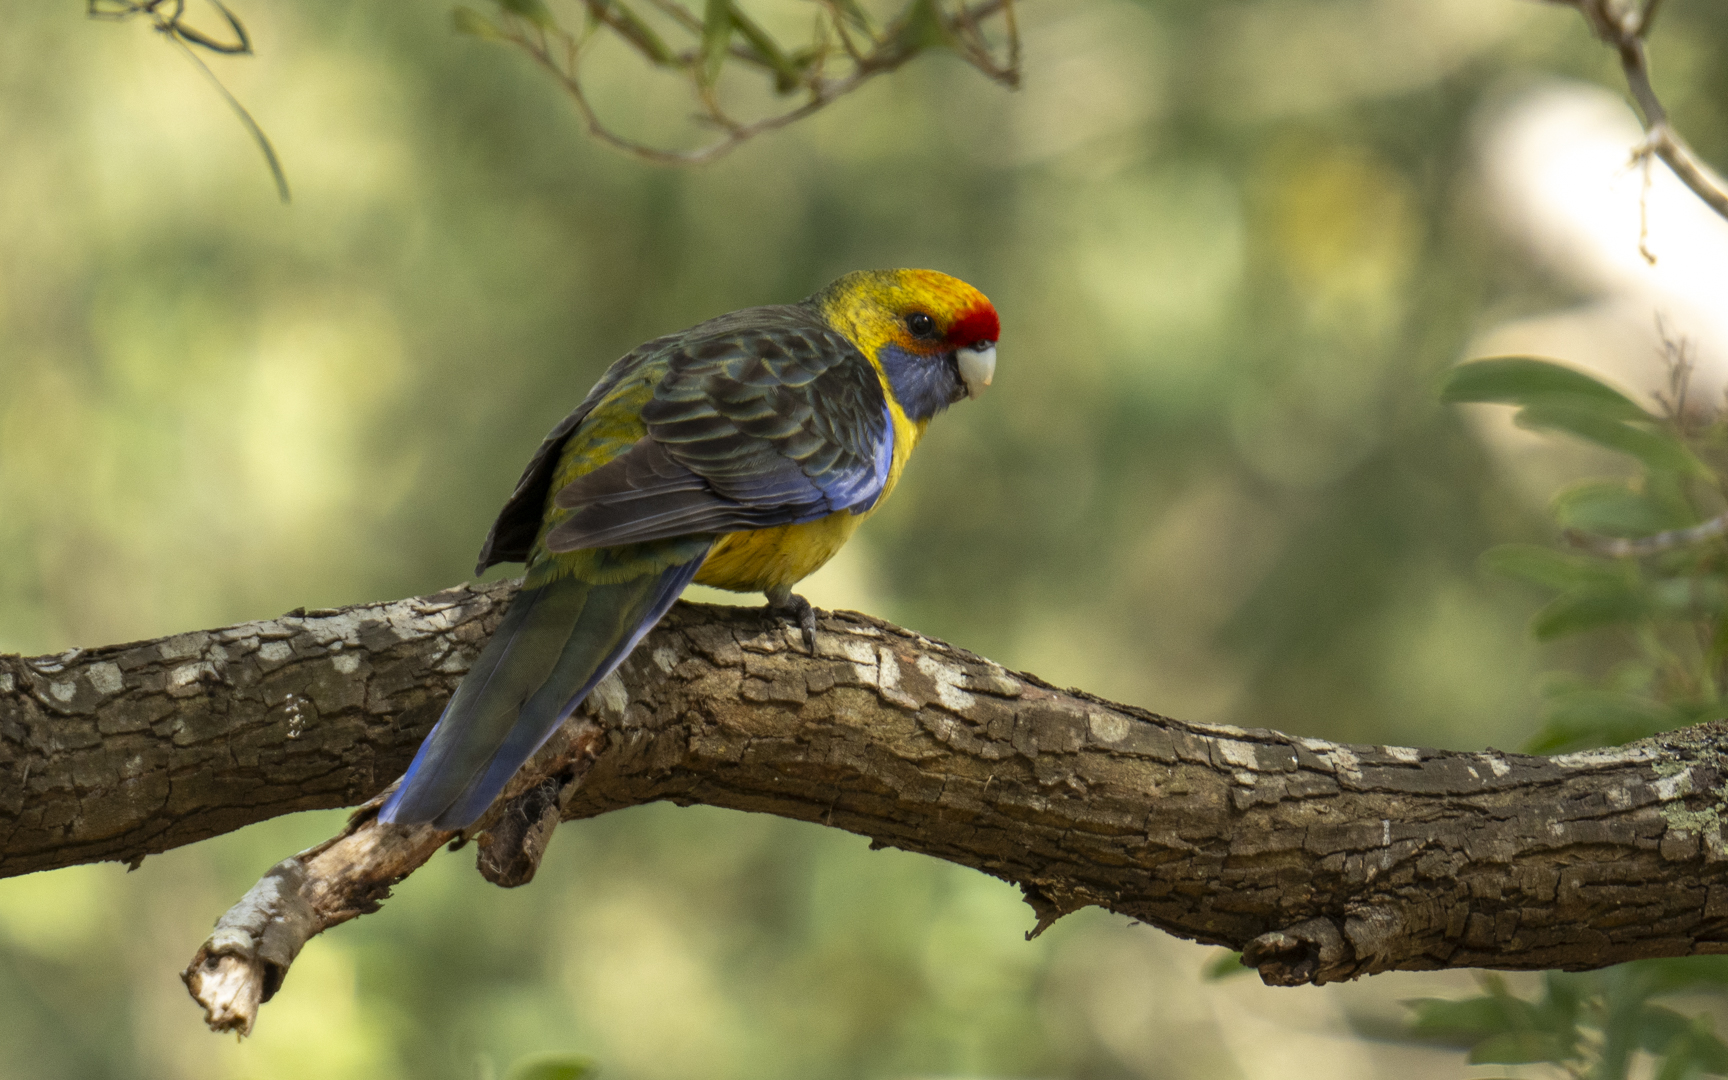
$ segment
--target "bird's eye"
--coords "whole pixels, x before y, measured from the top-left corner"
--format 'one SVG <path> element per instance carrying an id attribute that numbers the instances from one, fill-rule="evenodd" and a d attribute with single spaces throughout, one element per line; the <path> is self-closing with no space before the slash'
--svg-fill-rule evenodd
<path id="1" fill-rule="evenodd" d="M 935 320 L 928 314 L 921 312 L 915 312 L 906 317 L 906 323 L 912 334 L 916 337 L 926 339 L 936 337 L 938 332 Z"/>

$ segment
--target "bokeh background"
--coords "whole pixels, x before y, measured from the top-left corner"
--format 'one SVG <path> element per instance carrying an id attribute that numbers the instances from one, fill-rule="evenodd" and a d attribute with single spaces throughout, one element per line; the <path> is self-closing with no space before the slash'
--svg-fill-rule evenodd
<path id="1" fill-rule="evenodd" d="M 866 610 L 1061 682 L 1180 717 L 1359 741 L 1516 748 L 1535 730 L 1540 672 L 1594 661 L 1605 645 L 1537 651 L 1523 630 L 1537 597 L 1480 575 L 1474 560 L 1493 541 L 1548 539 L 1541 506 L 1556 482 L 1602 463 L 1435 402 L 1438 374 L 1468 354 L 1525 349 L 1603 366 L 1636 390 L 1657 386 L 1656 315 L 1719 366 L 1728 337 L 1728 238 L 1661 175 L 1650 191 L 1651 266 L 1637 255 L 1641 175 L 1625 165 L 1637 130 L 1613 63 L 1571 11 L 1507 0 L 1027 0 L 1025 89 L 1007 94 L 949 55 L 931 55 L 800 125 L 693 172 L 648 167 L 591 143 L 550 81 L 505 47 L 453 35 L 445 3 L 236 2 L 260 55 L 211 63 L 276 141 L 296 196 L 281 207 L 255 147 L 201 76 L 145 25 L 90 23 L 76 1 L 0 0 L 0 652 L 43 653 L 436 589 L 465 579 L 485 529 L 531 450 L 612 359 L 639 341 L 736 307 L 795 299 L 854 267 L 929 265 L 969 279 L 995 300 L 1005 321 L 997 387 L 938 421 L 893 501 L 807 591 L 817 604 Z M 1469 977 L 1380 976 L 1363 985 L 1291 992 L 1199 977 L 1211 951 L 1090 910 L 1025 943 L 1032 916 L 1005 883 L 816 827 L 713 810 L 655 806 L 561 829 L 535 883 L 510 893 L 483 884 L 466 853 L 436 858 L 381 911 L 312 942 L 248 1042 L 208 1035 L 175 976 L 216 916 L 273 861 L 328 834 L 339 812 L 283 818 L 124 869 L 87 866 L 0 882 L 0 1078 L 479 1078 L 539 1051 L 592 1056 L 608 1080 L 1467 1076 L 1460 1054 L 1392 1043 L 1401 998 L 1468 988 Z M 1728 162 L 1728 11 L 1710 0 L 1670 0 L 1651 45 L 1659 89 L 1704 157 Z M 624 57 L 600 58 L 595 96 L 628 130 L 676 141 L 684 100 Z M 752 0 L 774 25 L 808 25 L 804 0 Z"/>

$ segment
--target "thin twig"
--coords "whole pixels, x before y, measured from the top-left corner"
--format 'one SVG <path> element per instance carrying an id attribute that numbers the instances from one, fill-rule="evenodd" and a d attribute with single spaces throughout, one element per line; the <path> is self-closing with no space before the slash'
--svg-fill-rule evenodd
<path id="1" fill-rule="evenodd" d="M 844 14 L 834 0 L 818 0 L 829 16 L 844 49 L 850 59 L 856 64 L 863 64 L 864 54 L 860 51 L 847 28 Z M 880 44 L 873 39 L 872 44 Z"/>
<path id="2" fill-rule="evenodd" d="M 1691 356 L 1690 343 L 1684 336 L 1676 338 L 1670 332 L 1665 320 L 1659 312 L 1656 317 L 1656 327 L 1661 345 L 1661 358 L 1668 375 L 1668 387 L 1666 392 L 1656 392 L 1655 398 L 1683 438 L 1689 435 L 1686 411 L 1691 382 L 1696 365 Z"/>
<path id="3" fill-rule="evenodd" d="M 707 146 L 691 151 L 674 151 L 661 149 L 629 139 L 610 130 L 600 119 L 588 99 L 579 79 L 566 74 L 550 55 L 519 40 L 513 39 L 556 78 L 571 96 L 590 134 L 615 148 L 647 161 L 660 164 L 689 165 L 702 164 L 719 158 L 751 138 L 801 120 L 861 86 L 873 72 L 859 72 L 843 80 L 828 84 L 812 99 L 796 109 L 751 123 L 730 127 L 725 137 Z"/>
<path id="4" fill-rule="evenodd" d="M 173 35 L 170 39 L 203 74 L 226 102 L 253 138 L 264 156 L 273 179 L 281 202 L 286 204 L 291 202 L 291 193 L 284 170 L 269 138 L 248 111 L 181 37 Z"/>
<path id="5" fill-rule="evenodd" d="M 1576 529 L 1565 529 L 1561 535 L 1568 544 L 1603 556 L 1615 558 L 1633 558 L 1644 557 L 1715 539 L 1728 534 L 1728 511 L 1698 525 L 1636 538 L 1603 537 Z M 1673 337 L 1659 314 L 1656 327 L 1662 344 L 1662 353 L 1667 372 L 1667 389 L 1654 395 L 1664 414 L 1681 438 L 1686 438 L 1691 423 L 1686 415 L 1691 382 L 1695 367 L 1686 339 Z"/>
<path id="6" fill-rule="evenodd" d="M 702 20 L 689 9 L 675 0 L 648 0 L 652 5 L 675 19 L 682 24 L 684 28 L 695 33 L 700 33 L 703 26 Z"/>
<path id="7" fill-rule="evenodd" d="M 1668 165 L 1678 178 L 1721 217 L 1728 218 L 1728 187 L 1705 165 L 1698 159 L 1687 144 L 1665 122 L 1649 129 L 1643 143 L 1635 152 L 1635 156 L 1647 156 L 1653 153 Z"/>
<path id="8" fill-rule="evenodd" d="M 666 150 L 623 136 L 606 125 L 588 97 L 580 68 L 583 50 L 574 36 L 561 27 L 535 24 L 506 13 L 497 27 L 499 35 L 523 50 L 565 88 L 591 136 L 640 159 L 659 164 L 692 165 L 712 161 L 754 137 L 802 120 L 855 90 L 875 76 L 894 71 L 922 51 L 922 46 L 909 42 L 899 25 L 872 39 L 869 52 L 862 51 L 845 26 L 845 16 L 836 2 L 820 0 L 852 67 L 845 75 L 827 76 L 826 58 L 836 50 L 820 32 L 812 49 L 803 51 L 798 80 L 782 90 L 803 90 L 807 98 L 797 107 L 746 123 L 727 113 L 714 84 L 699 77 L 703 60 L 699 49 L 664 53 L 639 24 L 619 13 L 618 5 L 597 0 L 583 0 L 594 20 L 616 33 L 657 66 L 681 67 L 689 74 L 700 109 L 697 120 L 724 133 L 716 142 L 690 151 Z M 942 18 L 943 30 L 966 60 L 992 79 L 1016 87 L 1019 79 L 1020 45 L 1011 0 L 983 0 Z M 1003 12 L 1008 36 L 1006 63 L 998 63 L 978 27 L 979 21 Z M 751 44 L 741 41 L 728 47 L 727 56 L 784 79 L 787 72 Z M 648 0 L 691 33 L 700 33 L 702 20 L 676 0 Z"/>
<path id="9" fill-rule="evenodd" d="M 1728 187 L 1710 171 L 1670 125 L 1669 117 L 1650 80 L 1645 43 L 1661 0 L 1649 0 L 1641 8 L 1633 4 L 1623 11 L 1616 10 L 1613 0 L 1550 0 L 1578 9 L 1597 38 L 1616 50 L 1632 96 L 1643 116 L 1646 136 L 1634 152 L 1634 161 L 1646 160 L 1652 154 L 1664 161 L 1681 181 L 1717 213 L 1728 220 Z"/>
<path id="10" fill-rule="evenodd" d="M 1563 537 L 1570 545 L 1604 556 L 1616 558 L 1634 558 L 1648 556 L 1716 539 L 1728 534 L 1728 511 L 1699 525 L 1683 529 L 1671 530 L 1645 537 L 1631 538 L 1602 537 L 1569 528 L 1562 533 Z"/>
<path id="11" fill-rule="evenodd" d="M 962 46 L 961 51 L 972 64 L 991 78 L 1012 87 L 1018 87 L 1020 74 L 1020 44 L 1013 0 L 1002 0 L 1000 7 L 1008 33 L 1008 61 L 1003 65 L 997 64 L 978 24 L 979 13 L 963 7 L 954 20 L 955 30 L 965 30 L 964 35 L 955 34 Z"/>
<path id="12" fill-rule="evenodd" d="M 192 46 L 223 55 L 251 55 L 253 51 L 250 38 L 241 20 L 219 0 L 208 0 L 226 22 L 234 36 L 232 43 L 219 41 L 185 23 L 186 0 L 87 0 L 87 17 L 105 21 L 123 21 L 140 16 L 148 18 L 153 28 L 174 44 L 211 84 L 239 119 L 263 154 L 282 203 L 290 203 L 291 195 L 285 172 L 270 140 L 253 117 L 194 50 Z"/>
<path id="13" fill-rule="evenodd" d="M 1658 258 L 1649 246 L 1648 207 L 1652 181 L 1652 159 L 1649 154 L 1635 155 L 1634 160 L 1640 167 L 1641 183 L 1639 203 L 1639 239 L 1638 250 L 1649 266 L 1655 266 Z"/>

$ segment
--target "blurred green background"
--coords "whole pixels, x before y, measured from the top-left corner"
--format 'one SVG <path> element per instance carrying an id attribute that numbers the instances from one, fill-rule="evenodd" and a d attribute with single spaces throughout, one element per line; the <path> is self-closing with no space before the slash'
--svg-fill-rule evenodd
<path id="1" fill-rule="evenodd" d="M 733 308 L 800 298 L 849 268 L 927 265 L 967 278 L 1003 313 L 1000 377 L 991 393 L 940 418 L 894 499 L 807 592 L 818 605 L 860 608 L 1064 683 L 1177 716 L 1358 741 L 1516 748 L 1534 731 L 1536 673 L 1592 654 L 1537 652 L 1523 632 L 1536 595 L 1482 577 L 1474 560 L 1492 541 L 1547 539 L 1541 482 L 1433 395 L 1437 375 L 1503 323 L 1596 298 L 1509 228 L 1483 175 L 1483 135 L 1522 95 L 1559 77 L 1619 90 L 1619 74 L 1574 13 L 1504 0 L 1033 0 L 1022 5 L 1026 88 L 1010 95 L 946 55 L 929 56 L 810 120 L 694 172 L 652 168 L 592 144 L 553 85 L 508 48 L 453 35 L 446 3 L 239 3 L 260 55 L 211 63 L 275 140 L 296 195 L 281 207 L 255 148 L 200 75 L 146 26 L 89 23 L 78 3 L 0 2 L 0 652 L 43 653 L 436 589 L 461 581 L 526 456 L 612 359 L 640 341 Z M 96 865 L 0 882 L 0 1078 L 471 1078 L 541 1050 L 590 1055 L 610 1080 L 989 1077 L 1140 1078 L 1462 1076 L 1459 1056 L 1360 1039 L 1400 1016 L 1395 1000 L 1468 983 L 1403 975 L 1313 992 L 1198 979 L 1210 951 L 1090 910 L 1026 944 L 1031 914 L 1005 883 L 812 826 L 711 810 L 656 806 L 563 828 L 537 881 L 510 893 L 483 884 L 466 853 L 438 857 L 379 912 L 312 942 L 248 1042 L 208 1035 L 175 976 L 218 914 L 274 860 L 327 836 L 339 812 L 285 818 L 124 869 Z M 1651 48 L 1679 126 L 1711 161 L 1728 161 L 1728 12 L 1706 0 L 1672 0 Z M 595 99 L 630 129 L 675 141 L 686 101 L 623 57 L 601 58 Z M 808 23 L 805 0 L 759 0 L 764 19 Z"/>

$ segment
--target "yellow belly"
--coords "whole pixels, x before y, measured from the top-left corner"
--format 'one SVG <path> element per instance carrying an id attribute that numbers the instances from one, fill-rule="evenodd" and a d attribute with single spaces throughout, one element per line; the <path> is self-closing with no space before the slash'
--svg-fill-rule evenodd
<path id="1" fill-rule="evenodd" d="M 839 550 L 866 516 L 841 511 L 809 523 L 727 534 L 721 537 L 705 560 L 695 579 L 696 583 L 739 592 L 752 592 L 791 586 L 821 567 Z"/>
<path id="2" fill-rule="evenodd" d="M 871 509 L 861 514 L 840 511 L 808 523 L 726 534 L 716 543 L 693 580 L 699 584 L 740 592 L 766 591 L 771 588 L 789 588 L 821 567 L 843 546 L 860 524 L 885 502 L 896 485 L 909 456 L 926 429 L 928 420 L 914 422 L 907 419 L 882 377 L 895 439 L 886 486 Z"/>

